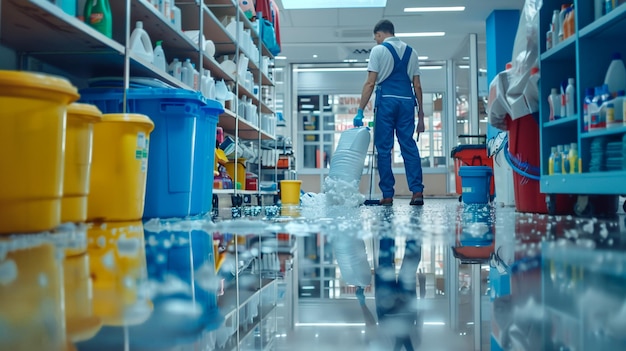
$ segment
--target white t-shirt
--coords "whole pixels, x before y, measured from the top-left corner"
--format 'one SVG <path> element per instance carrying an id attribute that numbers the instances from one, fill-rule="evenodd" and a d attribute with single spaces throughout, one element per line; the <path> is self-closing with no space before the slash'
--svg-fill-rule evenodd
<path id="1" fill-rule="evenodd" d="M 391 53 L 384 45 L 377 45 L 371 49 L 368 66 L 368 71 L 378 72 L 376 84 L 379 84 L 390 76 L 394 66 L 394 61 Z M 415 76 L 419 76 L 421 73 L 419 67 L 419 61 L 417 51 L 413 48 L 407 69 L 407 73 L 411 80 Z M 383 41 L 390 43 L 396 50 L 398 55 L 402 60 L 407 44 L 396 37 L 389 37 Z"/>

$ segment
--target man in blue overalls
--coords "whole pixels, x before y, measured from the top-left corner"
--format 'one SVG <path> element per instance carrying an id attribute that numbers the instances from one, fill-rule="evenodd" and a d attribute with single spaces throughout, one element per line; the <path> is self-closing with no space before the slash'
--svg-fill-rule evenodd
<path id="1" fill-rule="evenodd" d="M 377 160 L 380 179 L 379 184 L 383 197 L 380 201 L 380 205 L 391 206 L 393 202 L 395 179 L 392 172 L 392 156 L 391 152 L 394 144 L 394 131 L 398 139 L 404 163 L 409 190 L 413 193 L 410 205 L 423 205 L 423 190 L 421 161 L 416 142 L 412 137 L 415 130 L 418 134 L 424 131 L 424 117 L 419 65 L 417 52 L 395 36 L 394 24 L 387 20 L 380 20 L 373 29 L 374 37 L 378 45 L 371 50 L 368 68 L 368 76 L 363 88 L 358 112 L 353 121 L 354 127 L 363 126 L 363 111 L 376 87 L 374 141 L 378 156 Z M 418 108 L 418 119 L 417 130 L 415 126 L 415 108 L 416 104 Z"/>

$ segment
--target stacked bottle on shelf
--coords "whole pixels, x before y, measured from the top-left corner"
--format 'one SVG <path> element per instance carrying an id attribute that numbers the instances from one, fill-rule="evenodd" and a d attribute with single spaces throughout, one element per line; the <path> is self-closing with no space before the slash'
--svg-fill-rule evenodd
<path id="1" fill-rule="evenodd" d="M 569 78 L 565 81 L 564 81 L 560 88 L 552 88 L 551 93 L 548 98 L 548 102 L 550 109 L 549 119 L 552 121 L 562 118 L 570 117 L 576 115 L 576 101 L 575 97 L 576 95 L 575 82 L 574 78 Z"/>
<path id="2" fill-rule="evenodd" d="M 573 4 L 562 4 L 560 10 L 554 10 L 550 27 L 546 35 L 546 50 L 549 50 L 565 40 L 575 33 L 575 13 Z"/>
<path id="3" fill-rule="evenodd" d="M 548 169 L 549 175 L 560 174 L 570 174 L 581 173 L 582 165 L 582 159 L 578 156 L 577 143 L 553 146 L 551 149 L 551 154 L 549 160 L 549 167 Z"/>
<path id="4" fill-rule="evenodd" d="M 596 20 L 605 15 L 609 13 L 617 7 L 626 2 L 625 0 L 594 0 L 594 14 Z"/>
<path id="5" fill-rule="evenodd" d="M 624 115 L 626 111 L 624 105 L 626 102 L 625 96 L 626 86 L 626 67 L 619 53 L 614 53 L 612 60 L 607 70 L 605 77 L 604 84 L 594 88 L 587 88 L 585 91 L 583 121 L 584 131 L 588 131 L 616 127 L 620 127 L 626 123 L 626 119 Z"/>

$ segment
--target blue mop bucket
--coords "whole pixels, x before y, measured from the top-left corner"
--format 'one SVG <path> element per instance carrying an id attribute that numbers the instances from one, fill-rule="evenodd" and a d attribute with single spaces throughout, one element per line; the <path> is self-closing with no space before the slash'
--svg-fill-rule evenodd
<path id="1" fill-rule="evenodd" d="M 462 199 L 465 204 L 484 204 L 489 202 L 490 198 L 490 183 L 493 172 L 492 168 L 487 166 L 461 166 L 459 172 L 462 182 Z"/>

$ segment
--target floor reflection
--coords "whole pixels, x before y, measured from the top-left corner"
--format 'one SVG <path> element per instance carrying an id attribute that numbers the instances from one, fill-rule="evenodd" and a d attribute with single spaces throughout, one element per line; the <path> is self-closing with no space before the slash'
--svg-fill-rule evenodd
<path id="1" fill-rule="evenodd" d="M 51 233 L 2 237 L 0 241 L 0 350 L 321 350 L 490 350 L 626 350 L 626 284 L 626 220 L 623 214 L 601 219 L 516 213 L 512 208 L 466 205 L 453 200 L 431 200 L 423 207 L 413 207 L 399 199 L 392 207 L 333 208 L 329 207 L 249 207 L 227 212 L 222 218 L 98 223 L 63 227 Z"/>

